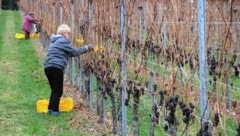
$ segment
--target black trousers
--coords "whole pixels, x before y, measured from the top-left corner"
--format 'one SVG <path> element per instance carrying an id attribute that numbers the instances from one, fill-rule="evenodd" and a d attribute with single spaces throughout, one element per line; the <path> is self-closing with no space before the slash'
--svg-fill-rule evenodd
<path id="1" fill-rule="evenodd" d="M 59 111 L 59 107 L 60 99 L 63 93 L 63 83 L 64 75 L 63 70 L 62 70 L 58 68 L 55 68 L 51 67 L 49 68 L 45 68 L 44 71 L 45 69 L 45 74 L 49 82 L 51 90 L 50 100 L 49 102 L 48 109 L 55 111 Z"/>
<path id="2" fill-rule="evenodd" d="M 25 31 L 25 39 L 29 39 L 30 37 L 30 32 Z"/>

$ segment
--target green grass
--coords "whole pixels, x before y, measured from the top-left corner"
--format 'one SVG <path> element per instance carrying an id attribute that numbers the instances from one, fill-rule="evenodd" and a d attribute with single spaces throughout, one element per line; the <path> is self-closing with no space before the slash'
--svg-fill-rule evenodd
<path id="1" fill-rule="evenodd" d="M 48 136 L 55 135 L 59 136 L 90 135 L 86 130 L 81 130 L 80 128 L 72 127 L 69 122 L 70 118 L 76 114 L 80 114 L 75 112 L 67 113 L 62 113 L 58 116 L 51 116 L 47 114 L 40 114 L 36 112 L 36 103 L 38 99 L 44 98 L 48 98 L 50 94 L 50 89 L 44 74 L 43 67 L 43 61 L 38 57 L 32 40 L 18 40 L 14 38 L 15 32 L 23 33 L 20 28 L 22 20 L 22 16 L 20 12 L 7 10 L 2 10 L 0 13 L 0 29 L 1 27 L 0 36 L 0 97 L 0 129 L 1 135 L 6 136 L 26 136 L 30 135 L 43 136 L 49 135 Z"/>

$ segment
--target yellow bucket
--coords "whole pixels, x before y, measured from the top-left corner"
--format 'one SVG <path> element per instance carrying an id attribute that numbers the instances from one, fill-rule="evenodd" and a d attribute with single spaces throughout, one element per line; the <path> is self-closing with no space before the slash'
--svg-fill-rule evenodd
<path id="1" fill-rule="evenodd" d="M 73 99 L 69 97 L 65 98 L 61 98 L 60 100 L 59 109 L 60 112 L 68 112 L 72 111 L 74 105 L 73 100 Z M 45 99 L 40 99 L 42 100 L 38 100 L 36 104 L 37 112 L 40 113 L 46 113 L 48 112 L 48 108 L 49 100 Z"/>
<path id="2" fill-rule="evenodd" d="M 39 33 L 33 33 L 31 34 L 30 35 L 31 40 L 32 39 L 36 39 L 39 38 Z"/>
<path id="3" fill-rule="evenodd" d="M 24 39 L 25 37 L 25 35 L 20 33 L 16 33 L 15 36 L 16 39 Z"/>
<path id="4" fill-rule="evenodd" d="M 16 39 L 24 39 L 25 37 L 25 35 L 20 33 L 16 33 L 15 36 Z M 39 33 L 32 33 L 31 35 L 30 33 L 30 38 L 33 39 L 39 38 L 40 34 L 39 36 Z"/>

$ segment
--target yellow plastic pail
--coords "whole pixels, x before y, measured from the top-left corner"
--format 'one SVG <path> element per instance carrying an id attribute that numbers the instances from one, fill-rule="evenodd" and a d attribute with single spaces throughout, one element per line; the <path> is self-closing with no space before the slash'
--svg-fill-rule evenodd
<path id="1" fill-rule="evenodd" d="M 24 39 L 25 37 L 25 35 L 20 33 L 16 33 L 15 36 L 16 39 Z"/>
<path id="2" fill-rule="evenodd" d="M 68 112 L 72 111 L 74 104 L 73 99 L 69 97 L 65 98 L 61 98 L 60 100 L 59 109 L 60 112 Z M 48 112 L 48 108 L 49 100 L 45 99 L 40 99 L 42 100 L 38 100 L 36 104 L 37 112 L 40 113 L 46 113 Z"/>

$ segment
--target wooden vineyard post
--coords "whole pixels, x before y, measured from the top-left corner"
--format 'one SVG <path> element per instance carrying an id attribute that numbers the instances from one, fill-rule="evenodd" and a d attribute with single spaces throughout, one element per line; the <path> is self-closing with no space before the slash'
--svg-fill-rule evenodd
<path id="1" fill-rule="evenodd" d="M 164 20 L 163 25 L 163 31 L 164 35 L 163 33 L 164 37 L 163 42 L 164 48 L 164 52 L 166 50 L 167 46 L 167 20 L 166 9 L 167 5 L 166 4 L 166 0 L 164 0 L 164 8 L 163 6 L 164 12 L 164 18 L 163 22 Z"/>
<path id="2" fill-rule="evenodd" d="M 126 136 L 127 134 L 127 116 L 126 118 L 127 111 L 126 113 L 127 108 L 125 104 L 126 96 L 127 98 L 126 87 L 126 58 L 125 53 L 126 35 L 126 26 L 125 9 L 125 0 L 121 0 L 120 2 L 121 8 L 120 16 L 121 26 L 121 81 L 122 89 L 121 87 L 122 94 L 121 99 L 121 136 Z"/>
<path id="3" fill-rule="evenodd" d="M 83 64 L 82 63 L 78 63 L 79 71 L 79 85 L 78 83 L 79 86 L 80 94 L 83 96 L 84 85 L 83 84 L 84 80 L 83 79 L 84 75 L 83 77 Z M 81 0 L 80 2 L 81 6 L 79 7 L 84 6 L 84 0 Z M 79 61 L 81 62 L 82 58 L 81 54 L 79 57 Z M 79 17 L 79 24 L 81 24 L 81 20 Z M 83 14 L 82 12 L 81 14 Z"/>
<path id="4" fill-rule="evenodd" d="M 36 5 L 34 1 L 35 0 L 32 0 L 32 6 L 31 4 L 32 12 L 35 13 L 36 13 L 36 9 L 35 5 Z"/>
<path id="5" fill-rule="evenodd" d="M 194 86 L 193 79 L 194 81 L 195 71 L 196 70 L 195 67 L 196 67 L 194 55 L 190 55 L 189 61 L 190 73 L 190 80 L 189 82 L 190 86 L 190 90 L 193 91 Z M 195 14 L 194 16 L 193 10 L 194 12 L 193 8 L 194 10 L 193 4 L 194 6 L 194 1 L 190 1 L 189 6 L 191 16 L 189 20 L 189 22 L 194 22 Z M 188 42 L 191 42 L 191 38 L 193 34 L 194 35 L 196 28 L 196 23 L 192 23 L 191 26 L 191 30 L 189 30 L 188 37 L 189 41 L 188 39 Z"/>
<path id="6" fill-rule="evenodd" d="M 155 132 L 154 128 L 155 130 L 156 120 L 157 120 L 156 117 L 155 110 L 156 106 L 155 99 L 156 89 L 156 85 L 154 85 L 154 73 L 155 72 L 151 71 L 150 76 L 150 87 L 151 103 L 151 109 L 152 107 L 151 112 L 151 121 L 149 133 L 149 136 L 154 136 L 154 130 Z"/>
<path id="7" fill-rule="evenodd" d="M 106 111 L 105 110 L 105 95 L 106 87 L 104 83 L 100 83 L 100 87 L 99 92 L 100 94 L 99 107 L 100 123 L 103 124 L 105 123 L 105 117 L 106 119 L 105 115 Z"/>
<path id="8" fill-rule="evenodd" d="M 140 102 L 140 98 L 142 94 L 143 96 L 145 89 L 145 88 L 139 81 L 131 82 L 133 81 L 129 82 L 130 86 L 129 89 L 130 87 L 129 91 L 132 93 L 133 97 L 133 116 L 132 114 L 133 118 L 133 136 L 139 136 L 139 114 L 138 110 L 139 112 Z"/>
<path id="9" fill-rule="evenodd" d="M 151 14 L 149 12 L 149 2 L 145 1 L 147 2 L 143 2 L 144 4 L 144 8 L 143 17 L 144 15 L 143 19 L 144 29 L 144 33 L 147 33 L 148 31 L 148 26 L 150 25 L 148 21 L 149 21 L 149 16 L 147 15 Z M 144 37 L 145 39 L 147 38 L 145 37 Z"/>
<path id="10" fill-rule="evenodd" d="M 163 9 L 163 27 L 162 25 L 163 33 L 163 57 L 164 57 L 166 61 L 164 75 L 164 80 L 167 79 L 167 68 L 168 66 L 166 54 L 167 42 L 167 23 L 166 25 L 167 21 L 166 8 L 167 7 L 166 2 L 166 0 L 164 0 Z"/>
<path id="11" fill-rule="evenodd" d="M 93 38 L 92 27 L 93 22 L 92 18 L 93 10 L 93 5 L 92 7 L 93 0 L 89 0 L 89 41 L 90 43 L 93 42 Z"/>
<path id="12" fill-rule="evenodd" d="M 71 40 L 73 41 L 74 36 L 75 32 L 74 34 L 75 29 L 74 20 L 75 20 L 74 13 L 74 0 L 71 0 L 70 3 L 70 8 L 71 22 Z M 71 79 L 74 80 L 72 79 L 73 75 L 71 75 Z M 72 83 L 74 82 L 72 81 L 71 81 Z M 73 68 L 72 69 L 73 71 Z"/>
<path id="13" fill-rule="evenodd" d="M 232 18 L 233 18 L 232 22 L 234 22 L 233 27 L 232 37 L 233 41 L 233 46 L 234 44 L 237 48 L 238 46 L 239 48 L 240 44 L 238 41 L 238 37 L 240 36 L 239 33 L 239 28 L 238 24 L 239 26 L 238 19 L 238 13 L 237 9 L 233 9 L 232 13 L 233 11 L 232 15 L 233 13 Z"/>
<path id="14" fill-rule="evenodd" d="M 230 109 L 230 94 L 231 88 L 229 76 L 230 74 L 227 70 L 226 76 L 225 74 L 226 78 L 226 82 L 225 80 L 226 86 L 226 108 L 229 109 Z M 226 68 L 227 66 L 228 68 L 227 64 L 231 65 L 229 64 L 232 62 L 229 63 L 228 60 L 228 55 L 229 55 L 226 51 L 225 56 L 226 63 L 225 61 Z"/>
<path id="15" fill-rule="evenodd" d="M 83 95 L 83 66 L 80 62 L 78 65 L 79 65 L 79 86 L 80 94 Z M 81 56 L 79 57 L 80 59 L 79 60 L 81 61 Z"/>
<path id="16" fill-rule="evenodd" d="M 92 109 L 93 109 L 93 75 L 91 72 L 89 76 L 90 76 L 89 79 L 90 77 L 89 82 L 89 108 Z"/>
<path id="17" fill-rule="evenodd" d="M 142 42 L 142 12 L 143 8 L 142 7 L 138 7 L 138 11 L 139 23 L 139 44 L 143 43 Z"/>
<path id="18" fill-rule="evenodd" d="M 142 21 L 143 17 L 143 13 L 141 12 L 143 12 L 143 8 L 140 4 L 139 2 L 138 11 L 138 39 L 139 43 L 137 44 L 142 45 L 142 26 L 143 22 Z M 142 58 L 142 53 L 140 53 L 139 52 L 139 57 Z M 141 46 L 141 52 L 142 52 L 143 48 Z"/>
<path id="19" fill-rule="evenodd" d="M 202 134 L 205 133 L 211 133 L 210 130 L 209 121 L 208 123 L 209 117 L 209 110 L 208 99 L 207 80 L 206 82 L 207 76 L 207 65 L 206 42 L 206 26 L 205 28 L 206 23 L 205 4 L 205 0 L 198 0 L 198 41 L 199 62 L 199 72 L 200 90 L 200 102 L 201 120 L 201 130 Z"/>
<path id="20" fill-rule="evenodd" d="M 155 20 L 158 26 L 160 26 L 161 20 L 161 7 L 160 3 L 157 3 L 157 11 L 156 9 L 157 13 L 156 20 Z M 158 28 L 159 30 L 159 27 Z"/>
<path id="21" fill-rule="evenodd" d="M 184 82 L 183 70 L 183 66 L 180 64 L 178 64 L 178 68 L 180 73 L 181 83 L 181 85 L 184 86 L 185 80 Z"/>
<path id="22" fill-rule="evenodd" d="M 133 135 L 135 136 L 139 136 L 139 115 L 138 113 L 140 101 L 141 89 L 139 83 L 135 83 L 133 90 L 131 87 L 131 90 L 133 94 L 133 103 L 134 101 L 133 106 Z"/>
<path id="23" fill-rule="evenodd" d="M 40 17 L 42 17 L 43 11 L 41 9 L 42 5 L 41 1 L 42 0 L 38 1 L 38 9 L 36 10 L 40 13 L 38 13 Z"/>
<path id="24" fill-rule="evenodd" d="M 62 23 L 63 17 L 63 6 L 62 8 L 63 4 L 63 2 L 64 1 L 60 0 L 59 4 L 60 10 L 60 25 Z"/>
<path id="25" fill-rule="evenodd" d="M 52 7 L 52 14 L 53 26 L 56 26 L 56 11 L 55 7 L 56 3 L 56 0 L 53 0 Z"/>
<path id="26" fill-rule="evenodd" d="M 28 0 L 27 4 L 28 2 L 28 9 L 31 7 L 30 2 L 30 0 Z"/>
<path id="27" fill-rule="evenodd" d="M 161 26 L 161 6 L 158 2 L 157 7 L 157 14 L 156 23 L 158 27 L 157 26 L 158 31 L 159 33 L 161 28 L 158 26 Z M 161 40 L 160 35 L 158 35 L 157 39 L 159 39 L 157 41 L 158 45 L 161 41 L 160 38 Z"/>
<path id="28" fill-rule="evenodd" d="M 230 72 L 228 72 L 226 75 L 226 105 L 227 109 L 230 109 L 230 96 L 231 86 L 229 76 L 230 76 Z M 231 8 L 230 11 L 231 11 L 230 15 L 231 13 L 230 18 L 230 24 L 229 28 L 230 26 L 229 30 L 231 28 L 235 28 L 237 27 L 233 27 L 236 25 L 231 23 L 232 22 L 234 21 L 235 23 L 236 20 L 234 16 L 233 9 L 233 1 L 231 1 Z M 235 58 L 234 58 L 235 56 L 233 55 L 233 59 L 232 59 L 229 64 L 229 60 L 229 57 L 227 57 L 231 55 L 227 53 L 229 52 L 225 52 L 225 62 L 226 66 L 228 63 L 229 65 L 229 67 L 228 71 L 231 71 L 230 68 L 231 70 L 231 63 L 233 64 L 235 63 L 233 62 L 237 59 Z M 230 35 L 230 39 L 234 39 L 232 40 L 234 41 L 230 40 L 229 46 L 231 49 L 232 45 L 232 41 L 233 42 L 235 46 L 234 38 L 235 36 L 233 35 L 236 35 L 236 31 L 231 32 L 233 33 L 229 33 Z"/>
<path id="29" fill-rule="evenodd" d="M 92 4 L 93 0 L 89 0 L 89 32 L 90 36 L 88 37 L 90 37 L 90 41 L 88 42 L 93 43 L 93 39 L 92 28 L 93 21 L 92 16 L 93 12 L 93 8 Z M 88 87 L 89 91 L 89 105 L 90 109 L 93 109 L 93 80 L 92 71 L 90 71 L 89 78 L 89 89 Z M 104 97 L 103 100 L 104 102 Z"/>
<path id="30" fill-rule="evenodd" d="M 155 112 L 155 107 L 156 105 L 155 100 L 156 86 L 154 84 L 154 69 L 153 71 L 154 55 L 152 50 L 150 54 L 151 59 L 150 59 L 151 61 L 150 68 L 151 66 L 150 77 L 149 92 L 151 96 L 151 121 L 149 132 L 149 136 L 154 136 L 155 127 L 156 123 L 156 116 L 154 110 Z"/>
<path id="31" fill-rule="evenodd" d="M 116 102 L 115 99 L 116 99 L 114 95 L 114 92 L 116 88 L 114 86 L 115 82 L 116 84 L 115 80 L 112 80 L 110 85 L 108 85 L 108 87 L 106 89 L 107 92 L 110 97 L 112 104 L 112 123 L 113 129 L 112 127 L 112 132 L 115 136 L 118 132 L 118 128 L 117 130 L 118 127 L 118 123 L 117 112 Z"/>
<path id="32" fill-rule="evenodd" d="M 75 18 L 74 15 L 74 0 L 71 0 L 70 6 L 71 12 L 71 23 L 72 37 L 72 41 L 74 38 L 74 36 L 72 35 L 76 34 L 74 32 L 75 28 L 74 23 Z M 76 70 L 76 66 L 75 59 L 73 58 L 71 58 L 71 62 L 72 60 L 71 65 L 71 73 L 70 71 L 71 75 L 71 81 L 72 85 L 74 85 L 75 87 L 76 83 L 75 77 L 76 73 L 75 74 Z"/>

